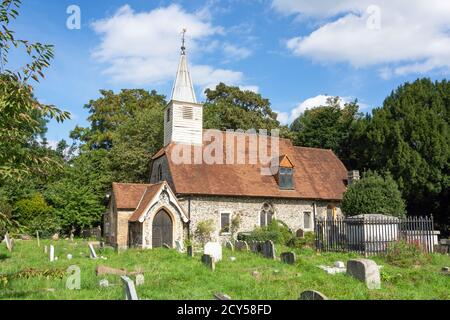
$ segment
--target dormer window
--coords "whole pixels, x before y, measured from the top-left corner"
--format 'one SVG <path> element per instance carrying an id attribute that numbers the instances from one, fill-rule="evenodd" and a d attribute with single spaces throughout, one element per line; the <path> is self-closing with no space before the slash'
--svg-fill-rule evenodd
<path id="1" fill-rule="evenodd" d="M 281 190 L 293 190 L 294 188 L 294 182 L 293 178 L 294 172 L 294 166 L 292 162 L 287 155 L 280 156 L 278 169 L 275 175 L 275 178 Z"/>
<path id="2" fill-rule="evenodd" d="M 287 190 L 292 190 L 293 188 L 293 168 L 286 168 L 280 167 L 279 174 L 279 185 L 280 189 Z"/>

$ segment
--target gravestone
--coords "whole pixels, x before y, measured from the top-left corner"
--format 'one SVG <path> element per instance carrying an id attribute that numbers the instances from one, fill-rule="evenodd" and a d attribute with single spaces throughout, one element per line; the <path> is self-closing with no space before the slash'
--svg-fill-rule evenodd
<path id="1" fill-rule="evenodd" d="M 308 290 L 303 292 L 300 294 L 299 300 L 328 300 L 328 298 L 320 292 L 312 290 Z"/>
<path id="2" fill-rule="evenodd" d="M 12 252 L 13 248 L 13 241 L 10 237 L 8 231 L 5 235 L 4 241 L 5 239 L 6 246 L 9 252 Z"/>
<path id="3" fill-rule="evenodd" d="M 344 269 L 345 267 L 345 266 L 344 262 L 340 261 L 336 261 L 334 265 L 336 267 L 334 268 Z"/>
<path id="4" fill-rule="evenodd" d="M 213 272 L 215 269 L 215 261 L 213 257 L 207 254 L 204 254 L 201 259 L 202 263 L 212 270 Z"/>
<path id="5" fill-rule="evenodd" d="M 171 248 L 168 244 L 164 243 L 163 246 L 163 248 L 167 249 L 171 249 Z"/>
<path id="6" fill-rule="evenodd" d="M 50 245 L 49 256 L 50 262 L 53 262 L 55 259 L 55 253 L 54 246 L 52 245 Z"/>
<path id="7" fill-rule="evenodd" d="M 175 241 L 177 251 L 181 253 L 184 252 L 184 248 L 182 242 L 178 240 Z"/>
<path id="8" fill-rule="evenodd" d="M 88 245 L 90 254 L 90 258 L 92 259 L 96 259 L 98 258 L 93 245 L 94 244 L 90 243 Z"/>
<path id="9" fill-rule="evenodd" d="M 36 235 L 38 247 L 40 247 L 40 240 L 39 231 L 36 231 Z"/>
<path id="10" fill-rule="evenodd" d="M 59 233 L 57 233 L 53 235 L 51 239 L 54 241 L 58 241 L 59 239 Z"/>
<path id="11" fill-rule="evenodd" d="M 44 253 L 47 254 L 48 252 L 48 247 L 46 244 L 44 247 Z"/>
<path id="12" fill-rule="evenodd" d="M 246 241 L 237 241 L 235 245 L 236 250 L 239 251 L 248 251 L 249 249 L 249 247 Z"/>
<path id="13" fill-rule="evenodd" d="M 185 251 L 187 251 L 187 255 L 190 257 L 194 257 L 194 251 L 192 246 L 187 246 L 187 250 Z"/>
<path id="14" fill-rule="evenodd" d="M 220 293 L 216 293 L 215 295 L 214 293 L 214 298 L 217 300 L 231 300 L 231 297 L 225 294 Z"/>
<path id="15" fill-rule="evenodd" d="M 70 237 L 69 237 L 71 242 L 73 242 L 74 238 L 74 234 L 75 230 L 73 226 L 70 232 Z"/>
<path id="16" fill-rule="evenodd" d="M 283 263 L 290 264 L 295 264 L 296 260 L 296 256 L 295 253 L 291 252 L 285 252 L 281 254 L 281 260 Z"/>
<path id="17" fill-rule="evenodd" d="M 231 241 L 227 241 L 226 244 L 226 248 L 232 251 L 234 251 L 234 246 L 232 242 Z"/>
<path id="18" fill-rule="evenodd" d="M 121 278 L 123 282 L 124 288 L 123 286 L 124 292 L 125 300 L 139 300 L 138 297 L 135 287 L 134 283 L 129 277 L 125 276 L 121 276 Z"/>
<path id="19" fill-rule="evenodd" d="M 275 260 L 276 258 L 275 246 L 271 240 L 267 240 L 269 241 L 265 241 L 262 245 L 262 253 L 264 257 Z"/>
<path id="20" fill-rule="evenodd" d="M 67 259 L 70 260 L 73 258 L 72 254 L 67 254 Z"/>
<path id="21" fill-rule="evenodd" d="M 102 287 L 109 287 L 109 281 L 106 279 L 102 279 L 101 281 L 100 279 L 99 286 Z"/>
<path id="22" fill-rule="evenodd" d="M 204 250 L 204 254 L 212 256 L 212 257 L 216 263 L 222 260 L 222 245 L 221 247 L 220 243 L 214 242 L 209 242 L 205 245 Z"/>
<path id="23" fill-rule="evenodd" d="M 361 281 L 365 282 L 369 290 L 370 289 L 381 289 L 381 284 L 379 267 L 373 260 L 367 259 L 354 259 L 347 262 L 347 274 L 352 276 Z"/>
<path id="24" fill-rule="evenodd" d="M 297 239 L 298 238 L 304 238 L 304 230 L 302 229 L 298 229 L 296 232 Z"/>
<path id="25" fill-rule="evenodd" d="M 145 279 L 143 274 L 141 273 L 139 274 L 137 274 L 135 280 L 136 286 L 140 286 L 144 284 L 145 283 Z"/>

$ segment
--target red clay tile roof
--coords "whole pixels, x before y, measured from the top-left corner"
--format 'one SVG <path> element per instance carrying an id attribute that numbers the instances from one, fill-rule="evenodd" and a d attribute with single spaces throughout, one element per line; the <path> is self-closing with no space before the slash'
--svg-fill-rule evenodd
<path id="1" fill-rule="evenodd" d="M 137 207 L 147 187 L 152 186 L 149 184 L 140 184 L 118 183 L 113 183 L 112 187 L 117 209 L 124 209 L 135 210 Z"/>
<path id="2" fill-rule="evenodd" d="M 176 145 L 172 143 L 157 153 L 168 157 L 169 169 L 171 173 L 176 194 L 198 195 L 238 196 L 261 197 L 289 198 L 328 200 L 341 200 L 346 189 L 345 182 L 347 178 L 347 170 L 342 163 L 331 150 L 299 147 L 293 146 L 291 141 L 286 139 L 279 139 L 279 153 L 287 156 L 294 166 L 294 190 L 280 190 L 274 176 L 260 175 L 261 164 L 219 164 L 209 165 L 203 162 L 199 164 L 177 164 L 171 155 Z M 245 154 L 248 160 L 249 149 L 248 135 L 246 135 Z M 204 142 L 203 146 L 192 148 L 192 159 L 196 148 L 204 150 L 210 143 Z M 226 148 L 224 147 L 224 159 L 226 159 Z"/>
<path id="3" fill-rule="evenodd" d="M 164 182 L 147 186 L 143 195 L 141 195 L 139 204 L 138 205 L 135 212 L 133 213 L 129 219 L 129 221 L 133 222 L 138 221 L 141 216 L 148 205 L 154 198 L 156 194 L 157 194 Z"/>

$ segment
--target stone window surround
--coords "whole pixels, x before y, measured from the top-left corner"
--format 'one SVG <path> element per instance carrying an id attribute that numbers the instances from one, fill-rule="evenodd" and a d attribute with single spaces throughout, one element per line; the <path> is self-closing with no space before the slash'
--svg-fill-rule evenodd
<path id="1" fill-rule="evenodd" d="M 259 210 L 257 216 L 256 214 L 257 220 L 257 224 L 255 224 L 261 227 L 261 228 L 266 227 L 268 226 L 267 219 L 267 214 L 270 212 L 268 211 L 267 211 L 263 208 L 267 205 L 270 206 L 272 213 L 271 211 L 272 216 L 271 217 L 271 221 L 276 220 L 277 218 L 275 206 L 271 203 L 267 202 L 263 202 L 265 203 L 262 203 L 261 209 Z M 261 225 L 261 215 L 264 211 L 266 224 L 265 226 Z"/>
<path id="2" fill-rule="evenodd" d="M 222 232 L 222 218 L 221 220 L 222 214 L 229 214 L 229 225 L 231 228 L 231 223 L 233 215 L 233 212 L 229 210 L 220 210 L 218 211 L 219 221 L 220 231 L 220 235 L 231 235 L 231 232 Z"/>

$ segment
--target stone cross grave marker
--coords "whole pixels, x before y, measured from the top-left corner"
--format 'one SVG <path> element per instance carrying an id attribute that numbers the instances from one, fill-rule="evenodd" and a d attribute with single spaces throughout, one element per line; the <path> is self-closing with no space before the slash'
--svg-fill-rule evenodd
<path id="1" fill-rule="evenodd" d="M 205 265 L 213 271 L 215 270 L 215 262 L 213 257 L 207 254 L 204 254 L 201 259 L 202 263 Z"/>
<path id="2" fill-rule="evenodd" d="M 175 241 L 177 251 L 181 253 L 184 252 L 184 247 L 182 242 L 178 240 Z"/>
<path id="3" fill-rule="evenodd" d="M 354 259 L 347 262 L 347 274 L 354 277 L 359 280 L 365 282 L 369 290 L 370 289 L 381 289 L 381 284 L 379 267 L 373 260 L 367 259 Z"/>
<path id="4" fill-rule="evenodd" d="M 88 246 L 89 246 L 90 258 L 92 259 L 96 259 L 98 258 L 93 245 L 91 244 L 93 243 L 89 243 Z"/>
<path id="5" fill-rule="evenodd" d="M 194 257 L 194 253 L 193 246 L 187 246 L 187 250 L 185 251 L 187 251 L 187 255 L 190 257 Z"/>
<path id="6" fill-rule="evenodd" d="M 212 256 L 212 257 L 216 263 L 222 260 L 222 245 L 221 247 L 220 243 L 214 242 L 209 242 L 205 245 L 204 250 L 204 254 Z"/>
<path id="7" fill-rule="evenodd" d="M 55 250 L 53 245 L 50 245 L 49 256 L 50 262 L 56 261 L 55 260 Z"/>
<path id="8" fill-rule="evenodd" d="M 235 245 L 236 250 L 239 251 L 248 251 L 249 249 L 249 247 L 246 241 L 237 241 Z"/>
<path id="9" fill-rule="evenodd" d="M 226 244 L 226 248 L 232 251 L 234 251 L 234 246 L 232 242 L 231 241 L 227 241 Z"/>
<path id="10" fill-rule="evenodd" d="M 11 239 L 8 232 L 5 235 L 4 239 L 6 244 L 6 246 L 9 252 L 12 252 L 14 244 L 13 241 L 13 239 Z"/>
<path id="11" fill-rule="evenodd" d="M 134 283 L 129 277 L 125 276 L 121 276 L 121 280 L 122 278 L 124 292 L 125 300 L 139 300 L 138 297 L 135 287 Z"/>
<path id="12" fill-rule="evenodd" d="M 281 261 L 284 263 L 294 265 L 296 261 L 296 256 L 294 252 L 286 252 L 282 253 L 280 257 L 281 257 Z"/>
<path id="13" fill-rule="evenodd" d="M 271 240 L 267 240 L 269 241 L 265 241 L 262 246 L 262 253 L 264 257 L 275 260 L 276 258 L 275 246 Z"/>
<path id="14" fill-rule="evenodd" d="M 303 292 L 300 294 L 299 300 L 328 300 L 328 298 L 320 292 L 312 290 L 308 290 Z"/>

